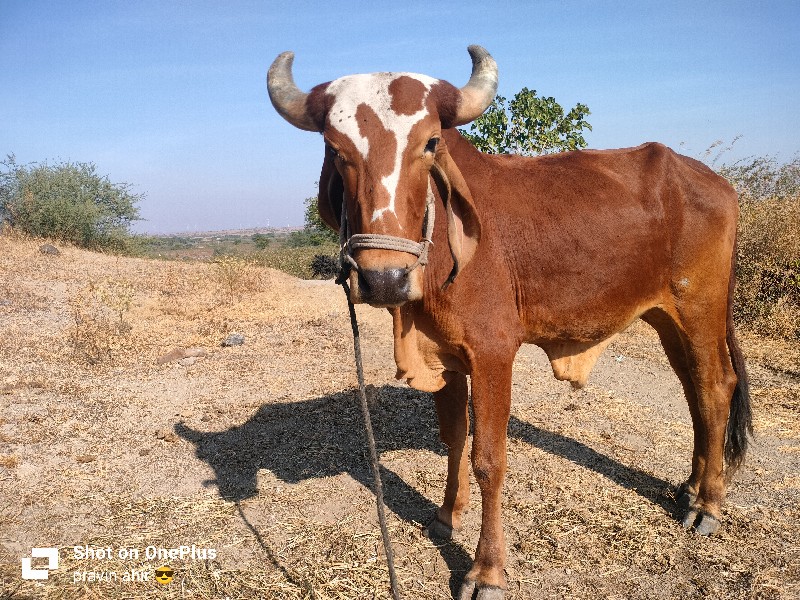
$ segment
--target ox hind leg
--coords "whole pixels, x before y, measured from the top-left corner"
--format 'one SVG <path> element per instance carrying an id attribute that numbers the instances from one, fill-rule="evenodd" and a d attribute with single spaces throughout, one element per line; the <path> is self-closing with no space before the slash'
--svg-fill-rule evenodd
<path id="1" fill-rule="evenodd" d="M 696 318 L 691 315 L 671 314 L 655 308 L 642 317 L 657 330 L 670 363 L 682 384 L 693 423 L 694 443 L 691 474 L 680 490 L 679 503 L 687 510 L 681 522 L 685 528 L 693 527 L 701 535 L 711 535 L 718 529 L 721 515 L 721 505 L 725 495 L 724 456 L 726 433 L 732 397 L 737 380 L 728 351 L 724 317 L 715 322 L 706 315 Z"/>
<path id="2" fill-rule="evenodd" d="M 460 528 L 463 515 L 467 508 L 469 500 L 469 457 L 467 447 L 467 440 L 469 424 L 467 376 L 456 372 L 445 386 L 434 395 L 441 439 L 448 449 L 448 462 L 447 479 L 443 504 L 437 511 L 432 521 L 425 529 L 425 536 L 451 540 L 454 531 Z"/>

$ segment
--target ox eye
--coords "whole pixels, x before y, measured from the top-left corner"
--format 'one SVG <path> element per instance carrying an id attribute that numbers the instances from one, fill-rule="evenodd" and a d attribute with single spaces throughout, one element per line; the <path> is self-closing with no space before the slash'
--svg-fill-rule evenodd
<path id="1" fill-rule="evenodd" d="M 427 153 L 435 153 L 439 140 L 440 139 L 436 137 L 432 137 L 426 144 L 424 152 Z"/>

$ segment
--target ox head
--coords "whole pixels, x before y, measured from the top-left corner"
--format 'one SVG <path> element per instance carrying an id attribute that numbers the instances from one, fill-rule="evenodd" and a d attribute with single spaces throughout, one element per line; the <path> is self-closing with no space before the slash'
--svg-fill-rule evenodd
<path id="1" fill-rule="evenodd" d="M 267 81 L 270 98 L 277 111 L 291 124 L 303 130 L 322 132 L 326 145 L 318 198 L 319 215 L 329 226 L 340 231 L 345 266 L 349 267 L 350 300 L 378 306 L 397 306 L 423 297 L 423 272 L 432 229 L 433 207 L 432 177 L 447 207 L 448 240 L 454 265 L 447 282 L 451 281 L 473 256 L 480 236 L 480 225 L 470 191 L 441 138 L 441 130 L 468 123 L 483 113 L 495 96 L 497 85 L 497 64 L 481 46 L 470 46 L 468 50 L 473 63 L 470 81 L 460 89 L 447 82 L 419 74 L 403 73 L 381 73 L 347 76 L 318 86 L 306 94 L 296 87 L 291 71 L 294 54 L 288 51 L 278 56 L 270 68 Z"/>

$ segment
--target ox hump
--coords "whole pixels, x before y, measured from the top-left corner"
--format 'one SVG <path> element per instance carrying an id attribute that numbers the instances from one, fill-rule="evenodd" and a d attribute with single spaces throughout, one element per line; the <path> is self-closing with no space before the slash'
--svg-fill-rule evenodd
<path id="1" fill-rule="evenodd" d="M 382 184 L 388 198 L 386 205 L 375 209 L 371 221 L 379 220 L 387 211 L 396 217 L 395 207 L 403 155 L 408 148 L 409 136 L 414 126 L 430 114 L 426 102 L 432 87 L 440 81 L 424 75 L 407 73 L 376 73 L 348 76 L 332 81 L 325 93 L 333 97 L 327 125 L 345 136 L 352 142 L 364 161 L 370 161 L 371 170 L 380 172 Z M 389 156 L 378 156 L 379 151 Z"/>

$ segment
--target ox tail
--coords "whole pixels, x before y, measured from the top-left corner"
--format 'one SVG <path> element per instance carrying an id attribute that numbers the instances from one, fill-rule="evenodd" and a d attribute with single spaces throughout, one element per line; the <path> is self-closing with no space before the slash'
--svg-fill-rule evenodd
<path id="1" fill-rule="evenodd" d="M 748 377 L 744 358 L 735 333 L 733 318 L 733 299 L 736 280 L 735 272 L 737 252 L 737 244 L 734 240 L 728 296 L 727 317 L 727 344 L 733 368 L 737 377 L 737 381 L 732 397 L 727 425 L 724 454 L 727 465 L 726 479 L 730 479 L 743 462 L 748 447 L 749 439 L 753 435 L 752 417 Z"/>

